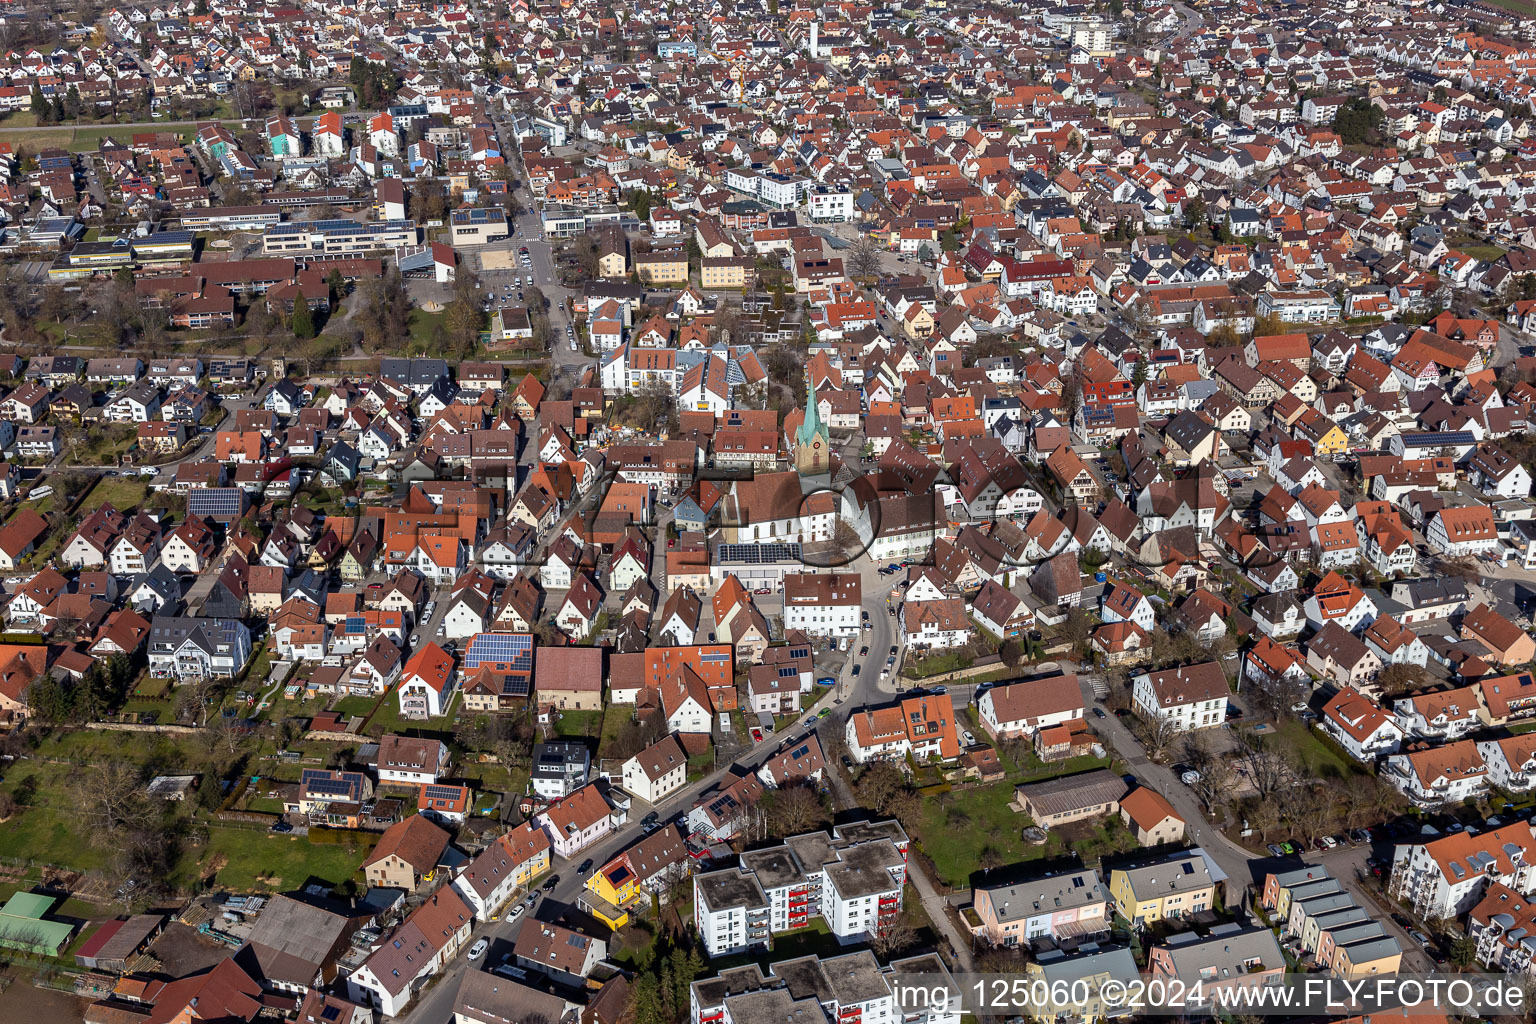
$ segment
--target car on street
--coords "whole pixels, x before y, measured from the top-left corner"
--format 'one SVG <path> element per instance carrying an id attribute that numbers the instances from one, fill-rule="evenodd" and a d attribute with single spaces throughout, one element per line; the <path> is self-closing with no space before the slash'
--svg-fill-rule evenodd
<path id="1" fill-rule="evenodd" d="M 770 588 L 758 588 L 753 592 L 757 595 L 767 595 L 771 593 Z"/>
<path id="2" fill-rule="evenodd" d="M 817 685 L 821 686 L 830 687 L 836 685 L 836 678 L 828 676 L 826 677 L 821 677 L 817 679 Z"/>
<path id="3" fill-rule="evenodd" d="M 592 859 L 588 858 L 582 862 L 582 864 L 577 868 L 579 874 L 585 874 L 590 871 L 593 865 Z"/>
<path id="4" fill-rule="evenodd" d="M 485 938 L 481 938 L 471 946 L 467 954 L 467 959 L 471 961 L 476 961 L 484 954 L 489 947 L 489 940 Z"/>
<path id="5" fill-rule="evenodd" d="M 868 655 L 870 649 L 868 645 L 864 645 L 860 648 L 859 655 L 860 657 L 864 657 Z"/>
<path id="6" fill-rule="evenodd" d="M 1094 707 L 1092 710 L 1096 718 L 1102 719 L 1106 718 L 1106 714 L 1102 708 Z"/>
<path id="7" fill-rule="evenodd" d="M 889 653 L 890 657 L 894 658 L 897 653 L 898 648 L 894 644 L 889 647 Z"/>
<path id="8" fill-rule="evenodd" d="M 510 921 L 517 919 L 528 910 L 528 904 L 519 902 L 507 913 L 507 919 Z"/>
<path id="9" fill-rule="evenodd" d="M 1431 944 L 1431 940 L 1423 933 L 1417 930 L 1411 930 L 1408 935 L 1413 941 L 1424 947 L 1428 948 Z"/>
<path id="10" fill-rule="evenodd" d="M 930 688 L 930 693 L 936 695 L 947 695 L 947 686 L 940 685 Z"/>
<path id="11" fill-rule="evenodd" d="M 1412 928 L 1412 924 L 1411 920 L 1401 913 L 1394 912 L 1391 916 L 1394 921 L 1401 927 L 1407 930 Z"/>
<path id="12" fill-rule="evenodd" d="M 844 767 L 850 769 L 853 767 L 854 763 L 849 755 L 845 754 L 842 755 L 840 760 Z"/>
<path id="13" fill-rule="evenodd" d="M 822 708 L 818 713 L 816 717 L 819 719 L 823 719 L 827 717 L 831 714 L 830 708 Z"/>

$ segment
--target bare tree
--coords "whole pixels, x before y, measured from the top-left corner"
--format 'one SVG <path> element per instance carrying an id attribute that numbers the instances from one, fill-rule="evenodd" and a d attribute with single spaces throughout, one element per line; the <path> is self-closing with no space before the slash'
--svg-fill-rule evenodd
<path id="1" fill-rule="evenodd" d="M 888 810 L 896 796 L 907 789 L 906 779 L 900 770 L 890 763 L 880 762 L 866 768 L 855 785 L 855 791 L 861 805 L 881 814 Z"/>
<path id="2" fill-rule="evenodd" d="M 777 836 L 789 836 L 804 833 L 825 826 L 830 819 L 827 809 L 814 786 L 807 784 L 789 785 L 765 794 L 762 800 L 770 832 Z"/>
<path id="3" fill-rule="evenodd" d="M 871 236 L 861 235 L 846 252 L 844 262 L 849 274 L 857 279 L 867 279 L 878 275 L 880 265 L 881 249 Z"/>
<path id="4" fill-rule="evenodd" d="M 1261 802 L 1270 799 L 1291 780 L 1290 766 L 1284 754 L 1274 748 L 1264 736 L 1249 731 L 1240 733 L 1242 748 L 1238 755 L 1239 762 L 1247 769 L 1249 780 L 1253 785 Z"/>
<path id="5" fill-rule="evenodd" d="M 1156 761 L 1164 760 L 1177 745 L 1184 731 L 1177 721 L 1169 716 L 1157 715 L 1144 723 L 1144 746 L 1149 757 Z"/>
<path id="6" fill-rule="evenodd" d="M 888 961 L 904 953 L 916 944 L 917 934 L 915 927 L 903 916 L 896 916 L 881 925 L 871 937 L 870 943 L 872 951 L 883 961 Z"/>

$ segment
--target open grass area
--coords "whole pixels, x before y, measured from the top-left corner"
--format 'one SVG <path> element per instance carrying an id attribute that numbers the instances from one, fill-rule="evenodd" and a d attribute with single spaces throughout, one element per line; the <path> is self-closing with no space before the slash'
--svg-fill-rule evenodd
<path id="1" fill-rule="evenodd" d="M 1461 245 L 1456 247 L 1461 251 L 1474 258 L 1490 262 L 1498 260 L 1505 254 L 1506 250 L 1496 245 L 1477 244 L 1473 245 Z"/>
<path id="2" fill-rule="evenodd" d="M 1513 12 L 1527 16 L 1536 15 L 1536 3 L 1531 0 L 1488 0 L 1492 5 Z"/>
<path id="3" fill-rule="evenodd" d="M 199 879 L 212 874 L 215 884 L 236 892 L 289 890 L 300 887 L 312 880 L 335 886 L 353 877 L 360 868 L 364 855 L 362 849 L 309 843 L 305 838 L 258 831 L 211 827 L 207 846 L 186 850 L 172 883 L 190 888 Z"/>
<path id="4" fill-rule="evenodd" d="M 421 351 L 426 352 L 425 346 L 435 337 L 439 336 L 437 332 L 446 330 L 444 313 L 431 313 L 418 308 L 410 313 L 408 330 L 413 346 L 422 346 Z"/>
<path id="5" fill-rule="evenodd" d="M 110 477 L 102 474 L 82 504 L 82 510 L 94 509 L 108 502 L 120 511 L 136 510 L 142 507 L 149 494 L 149 486 L 139 476 L 126 476 Z"/>
<path id="6" fill-rule="evenodd" d="M 1065 849 L 1063 841 L 1053 833 L 1043 845 L 1030 845 L 1023 840 L 1021 832 L 1032 821 L 1008 806 L 1013 794 L 1012 784 L 998 784 L 969 790 L 957 791 L 924 799 L 919 844 L 932 861 L 942 881 L 955 888 L 969 886 L 973 873 L 978 872 L 983 851 L 995 853 L 1003 865 L 1060 855 Z"/>
<path id="7" fill-rule="evenodd" d="M 1302 722 L 1287 716 L 1277 729 L 1280 740 L 1293 747 L 1310 772 L 1318 778 L 1347 779 L 1352 776 L 1366 774 L 1364 767 L 1334 750 Z"/>
<path id="8" fill-rule="evenodd" d="M 605 710 L 568 710 L 560 712 L 560 716 L 555 725 L 556 736 L 570 738 L 591 738 L 600 735 L 604 730 Z"/>
<path id="9" fill-rule="evenodd" d="M 20 786 L 32 790 L 27 807 L 0 826 L 0 857 L 19 861 L 32 860 L 81 871 L 99 869 L 107 863 L 105 851 L 91 845 L 84 834 L 80 814 L 71 794 L 70 780 L 77 770 L 71 765 L 58 765 L 27 761 L 13 764 L 7 771 L 0 789 L 15 795 Z"/>

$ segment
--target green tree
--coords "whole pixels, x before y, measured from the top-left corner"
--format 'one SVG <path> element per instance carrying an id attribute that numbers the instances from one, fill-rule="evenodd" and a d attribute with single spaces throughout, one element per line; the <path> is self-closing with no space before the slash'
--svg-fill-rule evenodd
<path id="1" fill-rule="evenodd" d="M 1187 229 L 1193 230 L 1205 224 L 1207 217 L 1207 210 L 1205 201 L 1200 196 L 1196 196 L 1184 204 L 1184 224 Z"/>
<path id="2" fill-rule="evenodd" d="M 308 340 L 316 337 L 316 329 L 311 311 L 308 303 L 301 295 L 295 303 L 290 323 L 291 329 L 296 338 L 303 340 Z"/>
<path id="3" fill-rule="evenodd" d="M 1133 392 L 1138 392 L 1142 385 L 1147 379 L 1148 374 L 1147 365 L 1147 360 L 1144 358 L 1138 358 L 1134 365 L 1131 380 Z"/>
<path id="4" fill-rule="evenodd" d="M 51 114 L 51 108 L 38 84 L 33 84 L 30 103 L 30 110 L 40 122 L 44 120 Z"/>
<path id="5" fill-rule="evenodd" d="M 339 300 L 345 292 L 346 282 L 338 270 L 333 268 L 327 278 L 326 283 L 332 301 Z"/>
<path id="6" fill-rule="evenodd" d="M 1338 109 L 1331 124 L 1332 130 L 1339 135 L 1345 145 L 1375 144 L 1381 142 L 1381 129 L 1384 119 L 1384 112 L 1364 97 L 1357 97 Z"/>
<path id="7" fill-rule="evenodd" d="M 1458 969 L 1463 970 L 1475 966 L 1477 962 L 1477 945 L 1475 940 L 1469 936 L 1464 935 L 1457 938 L 1451 943 L 1448 951 L 1450 963 Z"/>

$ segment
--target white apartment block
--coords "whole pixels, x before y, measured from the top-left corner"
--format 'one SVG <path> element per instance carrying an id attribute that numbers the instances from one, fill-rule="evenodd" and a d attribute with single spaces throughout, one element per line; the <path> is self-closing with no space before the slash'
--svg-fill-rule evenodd
<path id="1" fill-rule="evenodd" d="M 1224 672 L 1218 663 L 1209 662 L 1150 673 L 1144 673 L 1133 677 L 1132 698 L 1134 711 L 1145 718 L 1160 718 L 1170 720 L 1183 731 L 1218 727 L 1225 722 L 1229 689 Z"/>
<path id="2" fill-rule="evenodd" d="M 749 964 L 691 984 L 689 1024 L 758 1024 L 766 1020 L 795 1020 L 807 1024 L 958 1024 L 960 1018 L 958 997 L 932 1006 L 899 1006 L 893 980 L 900 975 L 924 975 L 926 984 L 945 985 L 957 997 L 959 992 L 942 961 L 934 954 L 895 961 L 882 968 L 872 952 L 865 950 L 830 958 L 802 957 L 769 965 L 766 974 L 757 964 Z M 793 993 L 817 993 L 797 997 Z"/>
<path id="3" fill-rule="evenodd" d="M 813 917 L 820 917 L 841 943 L 865 941 L 900 913 L 905 876 L 908 839 L 896 821 L 835 825 L 831 836 L 820 832 L 791 837 L 783 845 L 742 854 L 739 866 L 694 876 L 695 922 L 709 956 L 733 955 L 756 947 L 771 948 L 772 935 L 806 928 Z"/>
<path id="4" fill-rule="evenodd" d="M 1525 896 L 1536 890 L 1536 834 L 1529 822 L 1517 822 L 1496 830 L 1480 833 L 1468 831 L 1450 834 L 1424 842 L 1396 846 L 1387 892 L 1407 902 L 1421 917 L 1429 920 L 1457 916 L 1470 910 L 1491 882 L 1498 882 Z"/>
<path id="5" fill-rule="evenodd" d="M 862 605 L 861 577 L 857 574 L 811 573 L 787 573 L 784 578 L 784 630 L 804 630 L 809 636 L 828 637 L 852 637 L 860 632 Z"/>

